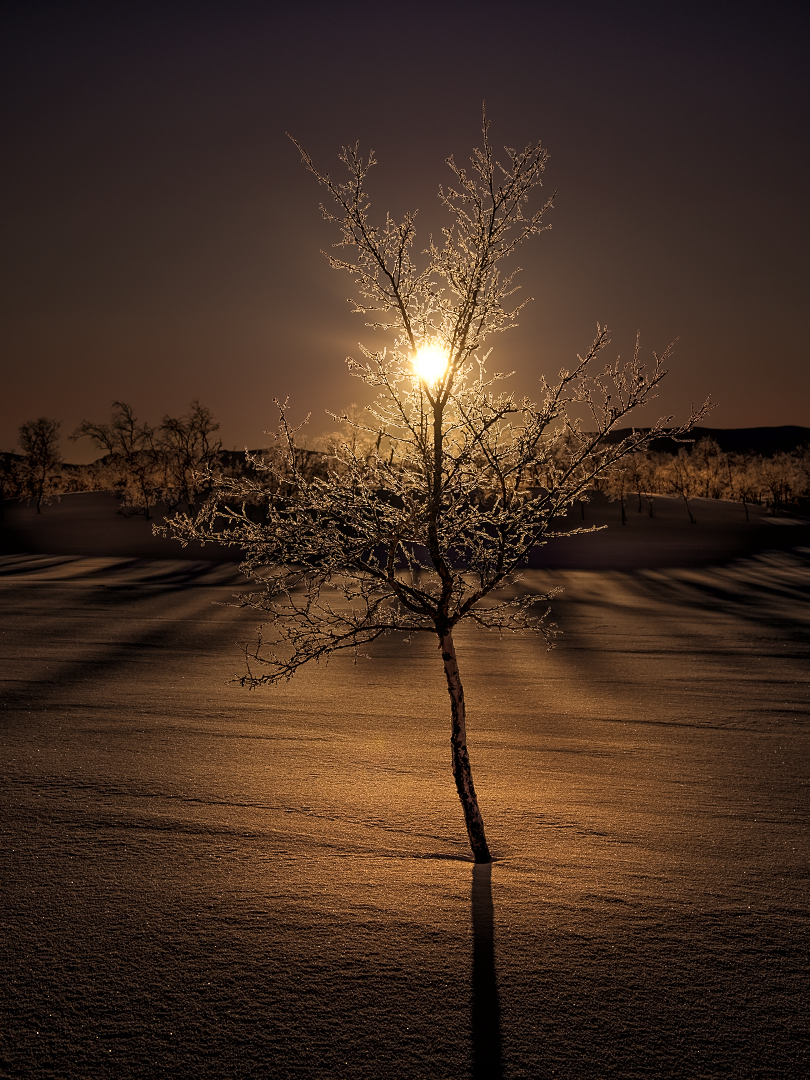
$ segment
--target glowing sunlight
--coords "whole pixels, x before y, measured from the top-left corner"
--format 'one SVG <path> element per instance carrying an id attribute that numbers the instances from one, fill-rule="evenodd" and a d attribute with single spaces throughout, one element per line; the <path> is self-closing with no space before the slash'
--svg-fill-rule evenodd
<path id="1" fill-rule="evenodd" d="M 430 385 L 439 382 L 445 373 L 448 363 L 448 354 L 440 344 L 434 340 L 425 342 L 418 350 L 413 364 L 418 377 Z"/>

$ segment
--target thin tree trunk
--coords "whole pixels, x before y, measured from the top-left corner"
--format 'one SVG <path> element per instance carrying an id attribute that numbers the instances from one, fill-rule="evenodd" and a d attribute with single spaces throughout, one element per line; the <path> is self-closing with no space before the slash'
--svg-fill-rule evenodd
<path id="1" fill-rule="evenodd" d="M 462 806 L 469 841 L 476 863 L 488 863 L 492 861 L 486 838 L 483 820 L 480 812 L 474 787 L 466 741 L 466 719 L 463 687 L 460 678 L 451 631 L 441 636 L 441 648 L 451 705 L 451 736 L 452 768 L 457 790 Z"/>

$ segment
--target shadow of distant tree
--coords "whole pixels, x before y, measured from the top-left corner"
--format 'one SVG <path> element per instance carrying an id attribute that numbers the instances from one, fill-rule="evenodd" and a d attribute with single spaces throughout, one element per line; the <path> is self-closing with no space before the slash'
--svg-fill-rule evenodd
<path id="1" fill-rule="evenodd" d="M 710 567 L 685 579 L 674 574 L 646 580 L 643 585 L 644 594 L 658 604 L 665 605 L 671 617 L 676 617 L 679 610 L 684 612 L 682 620 L 685 627 L 698 604 L 704 609 L 721 611 L 734 617 L 778 633 L 781 638 L 806 645 L 808 629 L 808 603 L 810 599 L 810 582 L 807 571 L 810 564 L 806 548 L 802 546 L 797 550 L 781 552 L 777 550 L 765 551 L 725 569 Z M 791 539 L 807 541 L 809 529 L 801 526 L 789 526 Z"/>
<path id="2" fill-rule="evenodd" d="M 472 879 L 473 968 L 472 981 L 473 1080 L 500 1080 L 504 1077 L 500 1017 L 500 1005 L 495 968 L 493 904 L 491 886 L 491 863 L 478 863 L 473 866 Z"/>

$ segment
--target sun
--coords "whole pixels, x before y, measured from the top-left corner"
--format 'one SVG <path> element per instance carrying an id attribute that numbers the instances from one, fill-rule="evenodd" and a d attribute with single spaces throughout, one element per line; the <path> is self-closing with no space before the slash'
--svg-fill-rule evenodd
<path id="1" fill-rule="evenodd" d="M 439 382 L 444 375 L 448 365 L 449 358 L 447 352 L 435 341 L 428 341 L 418 348 L 413 364 L 416 372 L 420 379 L 430 385 Z"/>

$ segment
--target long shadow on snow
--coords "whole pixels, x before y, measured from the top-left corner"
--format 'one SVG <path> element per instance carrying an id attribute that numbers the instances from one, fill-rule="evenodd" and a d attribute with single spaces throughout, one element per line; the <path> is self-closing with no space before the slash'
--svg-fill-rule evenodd
<path id="1" fill-rule="evenodd" d="M 759 557 L 732 564 L 723 571 L 716 567 L 710 578 L 707 574 L 689 579 L 645 580 L 643 590 L 646 595 L 660 601 L 666 609 L 687 609 L 691 613 L 706 609 L 718 609 L 748 622 L 779 631 L 781 636 L 797 642 L 806 642 L 810 623 L 807 615 L 810 598 L 810 559 L 802 553 L 795 552 L 788 554 L 764 553 Z"/>
<path id="2" fill-rule="evenodd" d="M 247 578 L 237 574 L 237 562 L 231 564 L 202 560 L 156 560 L 122 557 L 97 561 L 91 557 L 71 555 L 58 555 L 54 556 L 22 554 L 16 557 L 6 556 L 0 563 L 0 579 L 11 580 L 12 584 L 82 585 L 95 583 L 95 579 L 103 579 L 121 575 L 121 581 L 98 581 L 101 586 L 114 589 L 130 589 L 144 587 L 176 587 L 191 586 L 214 587 L 232 586 L 256 589 L 256 585 Z M 69 576 L 50 578 L 39 576 L 50 571 L 57 571 L 66 567 L 72 571 Z M 233 583 L 218 576 L 233 569 L 234 578 Z"/>
<path id="3" fill-rule="evenodd" d="M 149 625 L 137 629 L 128 627 L 118 640 L 103 643 L 96 640 L 86 648 L 86 655 L 71 660 L 49 661 L 47 677 L 27 678 L 21 686 L 7 685 L 4 690 L 4 704 L 8 712 L 20 707 L 31 708 L 32 697 L 38 705 L 63 704 L 67 692 L 76 686 L 88 683 L 102 683 L 141 650 L 154 650 L 157 655 L 167 646 L 177 644 L 177 626 L 186 624 L 190 614 L 188 607 L 192 605 L 197 615 L 207 611 L 209 606 L 196 589 L 188 593 L 184 587 L 162 583 L 152 586 L 103 586 L 92 589 L 92 600 L 97 602 L 100 595 L 105 598 L 106 615 L 115 618 L 118 626 L 125 626 L 128 618 L 137 621 L 143 608 L 165 598 L 166 604 L 156 613 L 153 608 L 146 616 Z M 186 607 L 177 602 L 181 597 L 190 602 L 192 595 L 196 601 Z M 45 588 L 52 585 L 59 591 L 61 582 L 42 583 Z M 76 604 L 77 613 L 82 609 Z"/>
<path id="4" fill-rule="evenodd" d="M 659 610 L 658 623 L 670 638 L 682 641 L 685 650 L 694 649 L 701 631 L 694 623 L 701 611 L 719 611 L 740 621 L 776 632 L 780 639 L 802 646 L 807 646 L 810 623 L 807 612 L 810 599 L 810 561 L 802 552 L 788 554 L 769 553 L 725 567 L 706 567 L 685 577 L 676 571 L 653 577 L 624 574 L 620 578 L 623 589 L 638 596 L 646 605 L 651 603 Z M 617 600 L 608 597 L 587 602 L 592 617 L 603 610 L 606 615 L 627 612 L 626 597 Z M 565 625 L 565 593 L 557 603 L 560 610 L 558 616 L 566 639 L 573 645 L 581 645 L 582 635 L 576 625 Z M 574 604 L 581 603 L 574 592 Z"/>
<path id="5" fill-rule="evenodd" d="M 473 1080 L 500 1080 L 504 1077 L 500 1015 L 500 1004 L 495 967 L 493 906 L 491 884 L 491 864 L 474 864 L 472 871 L 472 895 L 471 900 L 473 935 L 472 1004 L 473 1063 Z"/>

